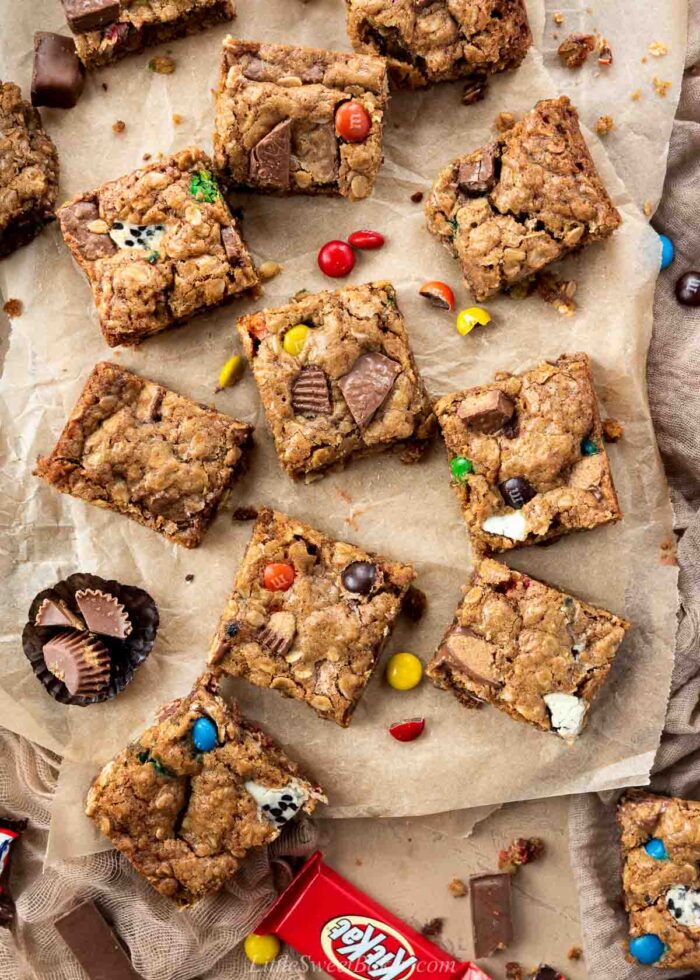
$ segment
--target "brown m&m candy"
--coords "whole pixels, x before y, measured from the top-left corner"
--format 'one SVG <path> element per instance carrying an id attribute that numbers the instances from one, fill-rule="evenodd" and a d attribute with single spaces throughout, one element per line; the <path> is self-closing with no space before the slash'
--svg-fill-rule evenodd
<path id="1" fill-rule="evenodd" d="M 681 305 L 690 306 L 700 306 L 700 272 L 690 271 L 680 277 L 677 281 L 675 289 L 675 294 L 678 301 Z"/>

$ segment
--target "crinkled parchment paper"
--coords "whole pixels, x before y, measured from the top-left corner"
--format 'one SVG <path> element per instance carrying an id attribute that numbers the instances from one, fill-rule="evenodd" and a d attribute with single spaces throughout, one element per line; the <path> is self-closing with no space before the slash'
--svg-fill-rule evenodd
<path id="1" fill-rule="evenodd" d="M 389 277 L 396 285 L 417 358 L 433 396 L 490 379 L 496 369 L 520 370 L 566 351 L 588 351 L 605 411 L 625 424 L 624 440 L 609 450 L 625 519 L 615 527 L 570 536 L 549 547 L 525 549 L 508 557 L 516 566 L 629 618 L 634 625 L 583 736 L 573 748 L 490 709 L 470 712 L 426 682 L 410 694 L 391 691 L 377 671 L 348 731 L 318 719 L 308 707 L 240 682 L 231 686 L 246 712 L 262 722 L 329 792 L 331 816 L 410 815 L 639 783 L 647 778 L 665 711 L 671 669 L 676 605 L 675 569 L 660 563 L 660 545 L 671 538 L 671 512 L 647 408 L 644 373 L 659 252 L 658 240 L 638 208 L 643 199 L 658 197 L 681 63 L 685 24 L 683 0 L 656 0 L 643 10 L 624 1 L 599 4 L 618 59 L 604 80 L 592 64 L 554 84 L 535 49 L 519 71 L 492 80 L 487 99 L 473 107 L 461 106 L 459 85 L 394 96 L 387 118 L 384 166 L 373 199 L 358 205 L 332 199 L 241 197 L 247 238 L 258 260 L 279 260 L 285 271 L 266 286 L 264 299 L 232 306 L 149 341 L 138 351 L 109 352 L 100 336 L 89 290 L 54 227 L 0 267 L 0 288 L 25 306 L 13 327 L 5 374 L 2 518 L 4 524 L 0 723 L 66 755 L 54 812 L 53 855 L 79 854 L 105 847 L 82 814 L 82 799 L 94 770 L 142 729 L 160 704 L 185 692 L 204 666 L 207 647 L 251 529 L 231 520 L 232 507 L 268 503 L 388 557 L 415 562 L 429 608 L 420 625 L 401 624 L 387 651 L 410 649 L 427 661 L 450 620 L 470 570 L 470 551 L 439 440 L 421 465 L 406 467 L 390 454 L 362 460 L 309 486 L 292 484 L 278 466 L 250 374 L 235 388 L 213 394 L 219 367 L 238 347 L 233 323 L 240 312 L 286 301 L 296 290 L 330 287 L 315 265 L 320 244 L 367 226 L 388 236 L 383 251 L 360 255 L 351 282 Z M 487 142 L 498 111 L 522 112 L 560 88 L 584 105 L 589 123 L 606 108 L 622 122 L 613 144 L 635 191 L 628 193 L 595 136 L 592 151 L 625 221 L 615 239 L 565 263 L 564 274 L 579 280 L 579 312 L 568 320 L 537 299 L 489 301 L 493 324 L 460 338 L 449 315 L 437 312 L 416 295 L 422 280 L 435 277 L 454 284 L 460 306 L 470 305 L 452 258 L 424 230 L 422 207 L 409 201 L 452 157 Z M 106 356 L 257 426 L 257 449 L 249 472 L 197 551 L 186 551 L 125 519 L 56 493 L 30 475 L 37 454 L 50 450 L 93 364 Z M 61 199 L 139 166 L 143 153 L 167 152 L 195 141 L 209 148 L 221 30 L 171 45 L 177 72 L 168 77 L 149 73 L 147 53 L 90 78 L 84 98 L 74 111 L 43 113 L 62 155 Z M 160 605 L 162 627 L 155 649 L 128 689 L 117 700 L 83 709 L 58 705 L 38 685 L 19 645 L 25 612 L 37 591 L 78 569 L 146 587 Z M 341 0 L 239 0 L 238 36 L 347 48 Z M 57 0 L 36 0 L 30 4 L 4 4 L 1 73 L 28 86 L 32 29 L 61 27 Z M 648 86 L 640 103 L 628 99 L 647 67 L 640 62 L 652 39 L 669 44 L 662 68 L 675 86 L 663 101 Z M 411 745 L 396 743 L 386 732 L 391 722 L 421 714 L 427 718 L 427 734 Z M 552 22 L 539 2 L 530 4 L 539 47 L 543 31 L 551 48 Z M 121 136 L 111 130 L 118 118 L 127 124 Z"/>

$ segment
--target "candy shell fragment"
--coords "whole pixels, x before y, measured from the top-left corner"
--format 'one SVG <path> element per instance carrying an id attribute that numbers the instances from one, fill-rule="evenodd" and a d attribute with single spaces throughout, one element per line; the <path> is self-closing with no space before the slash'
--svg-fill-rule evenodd
<path id="1" fill-rule="evenodd" d="M 392 724 L 389 729 L 389 733 L 397 740 L 403 742 L 409 742 L 418 738 L 423 732 L 425 728 L 425 718 L 415 718 Z"/>
<path id="2" fill-rule="evenodd" d="M 428 281 L 422 285 L 419 291 L 419 295 L 429 300 L 432 305 L 442 310 L 453 311 L 455 304 L 455 299 L 453 291 L 446 283 L 439 281 Z"/>
<path id="3" fill-rule="evenodd" d="M 492 318 L 488 311 L 480 307 L 473 307 L 461 311 L 457 316 L 456 325 L 457 330 L 462 336 L 466 336 L 477 325 L 486 325 L 491 322 Z"/>
<path id="4" fill-rule="evenodd" d="M 219 389 L 224 389 L 237 383 L 241 378 L 245 368 L 245 365 L 242 357 L 238 355 L 234 355 L 226 362 L 219 373 L 218 384 Z"/>

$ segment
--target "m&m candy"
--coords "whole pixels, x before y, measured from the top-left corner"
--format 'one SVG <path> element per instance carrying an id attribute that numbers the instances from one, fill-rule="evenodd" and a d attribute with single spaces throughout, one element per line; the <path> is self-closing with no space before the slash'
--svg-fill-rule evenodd
<path id="1" fill-rule="evenodd" d="M 486 309 L 478 307 L 473 307 L 461 311 L 457 316 L 456 321 L 456 326 L 457 330 L 461 335 L 465 336 L 477 325 L 485 325 L 491 322 L 491 316 Z"/>
<path id="2" fill-rule="evenodd" d="M 251 933 L 246 938 L 244 942 L 244 951 L 249 961 L 255 965 L 264 965 L 274 960 L 279 954 L 281 946 L 278 938 L 274 935 L 262 935 Z"/>
<path id="3" fill-rule="evenodd" d="M 294 567 L 286 563 L 270 563 L 265 568 L 263 572 L 263 583 L 265 588 L 269 591 L 287 591 L 293 584 L 295 577 L 295 572 Z"/>
<path id="4" fill-rule="evenodd" d="M 649 965 L 656 963 L 665 953 L 666 947 L 657 935 L 653 934 L 646 934 L 630 940 L 629 947 L 630 953 L 640 964 Z"/>
<path id="5" fill-rule="evenodd" d="M 288 329 L 284 335 L 283 344 L 284 349 L 289 355 L 298 356 L 301 352 L 305 344 L 309 331 L 309 327 L 304 324 L 298 324 Z"/>
<path id="6" fill-rule="evenodd" d="M 665 270 L 673 262 L 675 255 L 675 249 L 673 243 L 669 237 L 661 233 L 659 236 L 662 250 L 661 255 L 660 266 L 661 270 Z"/>
<path id="7" fill-rule="evenodd" d="M 392 656 L 387 663 L 386 678 L 390 686 L 397 690 L 409 690 L 415 687 L 420 683 L 423 673 L 423 666 L 419 658 L 412 653 L 400 652 Z"/>
<path id="8" fill-rule="evenodd" d="M 207 717 L 200 717 L 195 722 L 192 729 L 192 738 L 195 748 L 200 752 L 208 752 L 214 749 L 218 744 L 218 734 L 217 727 L 213 721 Z"/>
<path id="9" fill-rule="evenodd" d="M 473 464 L 468 458 L 461 456 L 456 456 L 450 462 L 450 468 L 453 478 L 459 482 L 464 482 L 469 474 L 473 472 Z"/>
<path id="10" fill-rule="evenodd" d="M 661 861 L 669 860 L 669 856 L 664 843 L 662 839 L 658 838 L 651 838 L 644 846 L 644 850 L 648 855 L 656 860 Z"/>

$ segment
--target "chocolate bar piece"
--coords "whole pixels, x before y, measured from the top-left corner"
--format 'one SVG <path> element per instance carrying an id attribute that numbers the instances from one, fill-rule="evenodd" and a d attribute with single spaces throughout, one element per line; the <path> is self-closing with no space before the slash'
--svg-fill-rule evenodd
<path id="1" fill-rule="evenodd" d="M 72 910 L 55 921 L 55 927 L 74 955 L 90 980 L 143 980 L 133 967 L 129 957 L 117 936 L 105 920 L 94 902 L 88 901 Z"/>
<path id="2" fill-rule="evenodd" d="M 15 904 L 9 890 L 9 881 L 11 861 L 11 850 L 13 845 L 19 838 L 26 828 L 28 820 L 24 819 L 18 819 L 4 816 L 0 814 L 0 927 L 11 928 L 15 918 Z"/>
<path id="3" fill-rule="evenodd" d="M 85 82 L 85 72 L 77 56 L 75 44 L 71 38 L 48 32 L 36 32 L 34 36 L 34 59 L 31 89 L 31 100 L 33 105 L 67 109 L 75 106 L 81 96 Z"/>
<path id="4" fill-rule="evenodd" d="M 119 0 L 62 0 L 68 24 L 73 32 L 78 34 L 101 29 L 116 21 L 120 14 L 120 5 Z"/>
<path id="5" fill-rule="evenodd" d="M 475 953 L 476 958 L 487 957 L 499 950 L 506 948 L 513 940 L 513 927 L 511 901 L 511 892 L 512 876 L 508 873 L 490 873 L 470 877 L 471 913 Z"/>

